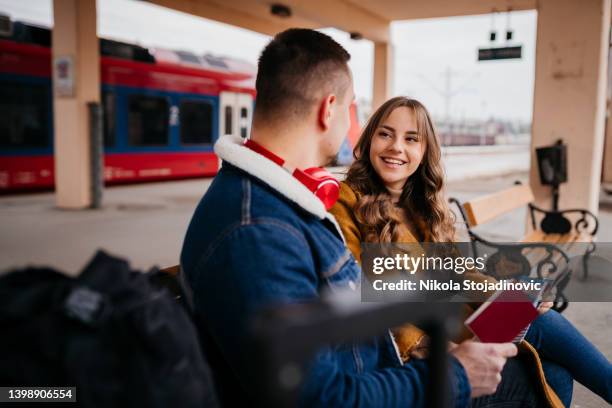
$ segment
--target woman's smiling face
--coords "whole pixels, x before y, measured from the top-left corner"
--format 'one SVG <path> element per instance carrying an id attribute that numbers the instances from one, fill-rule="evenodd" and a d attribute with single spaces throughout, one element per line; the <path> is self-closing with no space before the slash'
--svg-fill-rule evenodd
<path id="1" fill-rule="evenodd" d="M 416 171 L 422 160 L 426 147 L 422 136 L 418 135 L 416 118 L 412 109 L 405 107 L 398 107 L 392 111 L 376 130 L 371 141 L 369 156 L 372 166 L 387 188 L 398 190 L 403 188 L 409 177 Z"/>

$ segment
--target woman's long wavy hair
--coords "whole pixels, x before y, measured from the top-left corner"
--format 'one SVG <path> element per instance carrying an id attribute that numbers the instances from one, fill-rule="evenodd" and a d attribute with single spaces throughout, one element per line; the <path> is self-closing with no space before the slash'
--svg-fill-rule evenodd
<path id="1" fill-rule="evenodd" d="M 454 235 L 454 219 L 446 203 L 444 195 L 444 172 L 441 162 L 441 150 L 439 141 L 429 114 L 425 107 L 416 100 L 403 97 L 395 97 L 384 103 L 370 118 L 353 152 L 355 160 L 348 171 L 346 181 L 349 186 L 358 193 L 359 199 L 354 210 L 358 221 L 364 228 L 366 242 L 398 242 L 400 238 L 399 224 L 403 221 L 395 209 L 396 205 L 403 208 L 410 217 L 415 220 L 414 224 L 418 229 L 425 228 L 422 232 L 432 242 L 452 242 Z M 404 187 L 397 204 L 392 203 L 391 197 L 382 180 L 375 171 L 370 160 L 371 140 L 391 112 L 400 107 L 406 107 L 411 109 L 416 119 L 418 136 L 425 142 L 425 151 L 421 163 L 414 174 L 410 176 Z"/>

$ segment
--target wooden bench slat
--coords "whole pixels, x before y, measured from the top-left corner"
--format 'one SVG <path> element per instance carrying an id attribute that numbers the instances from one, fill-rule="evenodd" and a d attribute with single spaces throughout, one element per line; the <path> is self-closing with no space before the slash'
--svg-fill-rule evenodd
<path id="1" fill-rule="evenodd" d="M 569 255 L 573 247 L 578 243 L 588 243 L 592 241 L 592 237 L 590 235 L 584 234 L 577 232 L 569 232 L 571 233 L 561 235 L 561 239 L 556 244 Z"/>
<path id="2" fill-rule="evenodd" d="M 531 265 L 535 265 L 535 264 L 543 259 L 547 256 L 547 251 L 543 248 L 531 248 L 524 250 L 524 252 L 523 253 L 529 261 Z"/>
<path id="3" fill-rule="evenodd" d="M 584 253 L 585 246 L 578 244 L 582 244 L 589 243 L 593 242 L 593 237 L 587 233 L 583 233 L 575 232 L 571 242 L 569 242 L 565 249 L 566 252 L 570 257 Z"/>
<path id="4" fill-rule="evenodd" d="M 533 267 L 531 276 L 534 277 L 537 275 L 536 271 L 538 263 L 545 259 L 549 254 L 545 249 L 541 248 L 537 248 L 530 251 L 526 254 L 524 254 L 528 261 Z M 563 257 L 560 252 L 556 251 L 553 254 L 551 261 L 559 267 L 566 267 L 564 260 L 563 262 Z"/>
<path id="5" fill-rule="evenodd" d="M 523 242 L 535 242 L 554 244 L 564 251 L 568 243 L 571 245 L 575 238 L 575 233 L 561 234 L 547 234 L 540 230 L 535 230 L 523 239 Z M 547 251 L 544 249 L 533 249 L 526 254 L 526 256 L 532 265 L 534 265 L 548 255 Z M 556 253 L 553 257 L 553 262 L 557 264 L 560 262 L 562 257 L 560 253 Z"/>
<path id="6" fill-rule="evenodd" d="M 550 234 L 547 234 L 540 230 L 535 230 L 530 233 L 521 240 L 523 242 L 528 243 L 545 242 L 549 242 L 550 237 L 546 236 Z"/>
<path id="7" fill-rule="evenodd" d="M 586 232 L 582 232 L 580 233 L 576 233 L 576 238 L 574 241 L 574 242 L 581 243 L 590 243 L 594 241 L 594 238 L 590 233 Z"/>
<path id="8" fill-rule="evenodd" d="M 169 275 L 173 276 L 177 276 L 180 270 L 180 265 L 176 265 L 168 267 L 162 268 L 161 267 L 160 271 Z"/>
<path id="9" fill-rule="evenodd" d="M 534 201 L 534 197 L 530 187 L 527 185 L 517 185 L 505 190 L 478 198 L 467 202 L 463 206 L 470 226 L 473 227 L 487 222 L 503 214 Z"/>
<path id="10" fill-rule="evenodd" d="M 580 237 L 581 234 L 576 232 L 571 232 L 563 235 L 561 241 L 560 239 L 560 244 L 565 244 L 565 246 L 570 246 L 577 242 Z"/>

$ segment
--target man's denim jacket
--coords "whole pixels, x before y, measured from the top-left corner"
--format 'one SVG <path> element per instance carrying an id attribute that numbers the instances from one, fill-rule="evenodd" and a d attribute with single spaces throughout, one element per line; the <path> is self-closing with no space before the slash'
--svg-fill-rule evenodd
<path id="1" fill-rule="evenodd" d="M 204 329 L 221 356 L 222 369 L 233 374 L 233 382 L 222 376 L 218 388 L 244 394 L 248 398 L 258 393 L 255 387 L 258 370 L 256 357 L 250 352 L 248 330 L 252 318 L 263 305 L 316 299 L 323 289 L 350 288 L 358 290 L 361 269 L 346 247 L 335 220 L 318 199 L 283 168 L 243 146 L 239 138 L 224 137 L 215 145 L 215 151 L 225 162 L 196 209 L 187 232 L 181 256 L 181 265 L 193 292 L 196 311 L 206 317 Z M 402 366 L 392 336 L 388 334 L 364 343 L 328 347 L 320 351 L 311 363 L 300 393 L 299 405 L 311 407 L 426 407 L 425 386 L 428 370 L 426 360 L 415 360 Z M 452 357 L 450 369 L 453 407 L 468 406 L 470 390 L 464 368 Z"/>

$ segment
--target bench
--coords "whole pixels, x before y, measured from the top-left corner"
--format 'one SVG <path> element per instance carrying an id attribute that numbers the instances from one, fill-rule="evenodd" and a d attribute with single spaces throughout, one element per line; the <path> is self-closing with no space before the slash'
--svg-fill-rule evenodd
<path id="1" fill-rule="evenodd" d="M 317 350 L 326 345 L 371 338 L 387 331 L 389 327 L 397 327 L 409 321 L 421 327 L 430 337 L 429 369 L 427 375 L 427 407 L 440 408 L 449 406 L 449 395 L 438 390 L 446 389 L 449 381 L 448 374 L 447 340 L 462 317 L 461 309 L 452 303 L 433 304 L 426 308 L 414 308 L 412 303 L 401 302 L 361 303 L 361 297 L 355 292 L 349 291 L 344 293 L 334 292 L 333 296 L 323 296 L 311 302 L 279 305 L 262 310 L 252 324 L 254 343 L 261 374 L 257 380 L 262 406 L 292 407 L 296 405 L 300 381 L 286 382 L 287 372 L 299 380 L 303 375 L 307 362 Z M 156 270 L 151 278 L 156 284 L 169 290 L 179 303 L 184 301 L 185 288 L 180 281 L 180 264 Z M 214 379 L 218 381 L 216 368 L 223 358 L 218 350 L 211 350 L 210 344 L 204 340 L 207 336 L 201 325 L 200 319 L 195 312 L 192 317 L 199 333 L 203 352 L 210 364 Z"/>
<path id="2" fill-rule="evenodd" d="M 570 265 L 570 253 L 582 251 L 582 266 L 583 280 L 588 277 L 588 258 L 596 250 L 594 241 L 599 225 L 597 217 L 586 209 L 573 209 L 554 211 L 545 210 L 533 204 L 534 196 L 530 186 L 517 183 L 507 189 L 462 203 L 457 198 L 450 198 L 449 202 L 456 205 L 467 229 L 474 256 L 478 256 L 483 246 L 502 252 L 516 264 L 523 265 L 518 268 L 496 268 L 493 256 L 487 261 L 487 273 L 499 279 L 517 278 L 522 276 L 555 279 L 561 277 L 557 284 L 554 309 L 561 312 L 569 305 L 563 291 L 569 281 L 573 266 Z M 518 242 L 509 244 L 496 242 L 483 238 L 475 229 L 517 209 L 527 206 L 531 230 Z M 581 243 L 587 243 L 584 247 Z"/>

